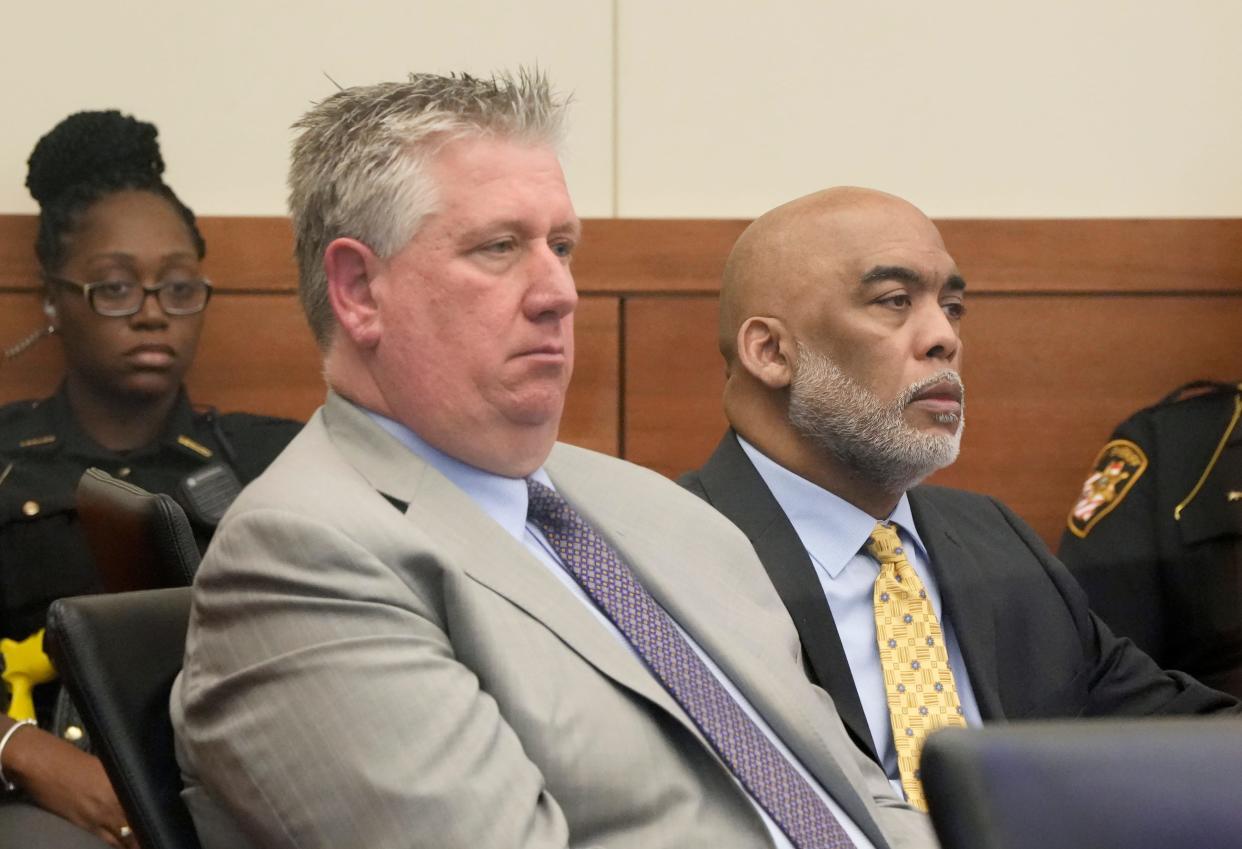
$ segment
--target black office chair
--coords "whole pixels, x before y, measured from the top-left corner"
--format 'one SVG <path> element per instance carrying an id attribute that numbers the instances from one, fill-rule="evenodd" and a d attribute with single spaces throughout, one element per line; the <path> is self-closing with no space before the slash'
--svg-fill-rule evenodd
<path id="1" fill-rule="evenodd" d="M 171 686 L 182 665 L 190 605 L 190 588 L 175 588 L 68 598 L 55 601 L 48 612 L 46 642 L 52 659 L 75 702 L 140 844 L 146 849 L 201 849 L 190 816 L 179 795 L 183 783 L 176 760 L 168 705 Z"/>
<path id="2" fill-rule="evenodd" d="M 1235 718 L 1210 719 L 1091 720 L 1024 723 L 980 729 L 946 729 L 929 736 L 922 756 L 921 772 L 933 822 L 944 849 L 1155 849 L 1242 846 L 1242 720 Z"/>
<path id="3" fill-rule="evenodd" d="M 96 468 L 89 468 L 82 474 L 76 491 L 77 513 L 105 591 L 116 592 L 190 585 L 200 560 L 200 554 L 192 526 L 183 509 L 169 494 L 154 494 L 111 476 Z"/>

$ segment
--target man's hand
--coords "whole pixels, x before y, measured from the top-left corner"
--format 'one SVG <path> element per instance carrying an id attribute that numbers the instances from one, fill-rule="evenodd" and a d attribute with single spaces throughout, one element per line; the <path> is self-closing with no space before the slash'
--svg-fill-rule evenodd
<path id="1" fill-rule="evenodd" d="M 3 774 L 15 783 L 39 806 L 66 819 L 118 849 L 138 849 L 138 844 L 127 826 L 127 819 L 100 761 L 53 735 L 31 726 L 17 730 L 4 749 Z"/>

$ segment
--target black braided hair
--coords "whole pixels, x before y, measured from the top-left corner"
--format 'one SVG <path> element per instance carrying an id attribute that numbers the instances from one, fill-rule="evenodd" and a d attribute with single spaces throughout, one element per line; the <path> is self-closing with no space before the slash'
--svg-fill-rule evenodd
<path id="1" fill-rule="evenodd" d="M 82 216 L 91 205 L 112 193 L 125 190 L 147 191 L 166 199 L 183 218 L 201 260 L 205 254 L 205 244 L 193 213 L 163 181 L 164 162 L 159 149 L 156 127 L 115 110 L 78 112 L 66 118 L 38 141 L 29 159 L 26 185 L 41 209 L 35 251 L 44 273 L 56 273 L 66 260 L 67 238 L 78 226 Z"/>

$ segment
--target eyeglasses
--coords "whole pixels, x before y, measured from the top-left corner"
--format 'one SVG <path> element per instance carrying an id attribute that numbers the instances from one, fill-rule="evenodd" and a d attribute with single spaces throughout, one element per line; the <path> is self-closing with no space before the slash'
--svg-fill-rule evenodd
<path id="1" fill-rule="evenodd" d="M 191 315 L 203 311 L 211 297 L 212 285 L 207 279 L 170 280 L 153 287 L 148 287 L 132 281 L 103 281 L 86 284 L 65 278 L 45 274 L 46 279 L 55 283 L 71 286 L 81 290 L 90 308 L 97 314 L 107 317 L 123 317 L 136 314 L 141 310 L 147 295 L 155 295 L 160 306 L 166 314 L 173 316 Z"/>

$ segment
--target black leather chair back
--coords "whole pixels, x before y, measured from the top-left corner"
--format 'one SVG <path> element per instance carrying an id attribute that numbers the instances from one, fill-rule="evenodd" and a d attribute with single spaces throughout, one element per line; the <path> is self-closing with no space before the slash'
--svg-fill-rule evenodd
<path id="1" fill-rule="evenodd" d="M 1158 849 L 1242 846 L 1242 720 L 1235 718 L 1035 722 L 980 729 L 946 729 L 929 736 L 922 758 L 921 770 L 933 822 L 944 849 Z"/>
<path id="2" fill-rule="evenodd" d="M 74 700 L 138 840 L 144 849 L 201 849 L 189 814 L 179 796 L 182 783 L 176 759 L 168 705 L 171 686 L 181 667 L 190 607 L 189 587 L 59 599 L 51 605 L 47 622 L 47 643 L 51 657 Z"/>
<path id="3" fill-rule="evenodd" d="M 78 515 L 105 591 L 116 592 L 190 585 L 201 556 L 192 527 L 183 509 L 169 494 L 154 494 L 111 476 L 95 467 L 83 472 L 76 491 Z"/>

